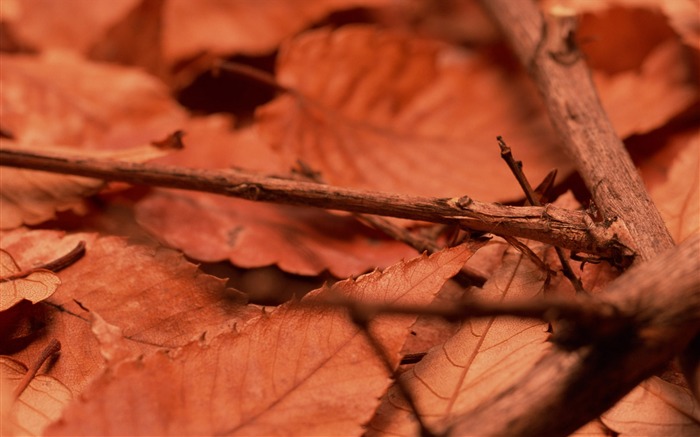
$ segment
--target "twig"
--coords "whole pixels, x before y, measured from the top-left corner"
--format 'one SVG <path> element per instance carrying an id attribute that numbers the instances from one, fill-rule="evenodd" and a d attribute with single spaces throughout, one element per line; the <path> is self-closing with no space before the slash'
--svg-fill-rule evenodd
<path id="1" fill-rule="evenodd" d="M 436 252 L 441 249 L 433 240 L 415 235 L 411 231 L 384 218 L 368 214 L 354 213 L 354 216 L 359 220 L 382 232 L 388 236 L 396 240 L 404 243 L 414 248 L 420 253 L 425 251 L 431 254 Z M 481 288 L 485 283 L 487 278 L 477 271 L 465 265 L 454 278 L 460 284 L 474 285 Z M 293 170 L 309 180 L 318 183 L 325 184 L 320 172 L 316 171 L 307 164 L 301 160 L 297 160 L 298 168 Z"/>
<path id="2" fill-rule="evenodd" d="M 85 248 L 86 246 L 84 241 L 80 241 L 70 252 L 56 259 L 36 267 L 20 271 L 6 276 L 0 277 L 0 282 L 3 282 L 20 279 L 28 276 L 33 273 L 40 271 L 47 271 L 57 272 L 71 265 L 80 259 L 85 253 Z"/>
<path id="3" fill-rule="evenodd" d="M 610 219 L 617 217 L 626 225 L 640 255 L 640 260 L 649 260 L 662 251 L 673 246 L 673 241 L 665 226 L 661 217 L 645 189 L 637 171 L 602 107 L 584 60 L 575 46 L 572 37 L 571 16 L 553 17 L 547 23 L 532 0 L 481 0 L 482 5 L 497 22 L 523 64 L 528 67 L 543 96 L 552 122 L 564 145 L 573 157 L 578 170 L 605 218 Z"/>
<path id="4" fill-rule="evenodd" d="M 13 392 L 14 398 L 18 399 L 34 377 L 45 361 L 52 355 L 60 351 L 61 347 L 61 343 L 57 339 L 52 339 L 42 351 L 38 358 L 35 360 Z"/>
<path id="5" fill-rule="evenodd" d="M 636 330 L 594 344 L 584 352 L 566 353 L 556 350 L 544 357 L 517 383 L 464 417 L 458 419 L 453 434 L 504 435 L 567 435 L 604 412 L 643 380 L 665 365 L 674 355 L 682 351 L 700 330 L 700 279 L 697 275 L 700 239 L 696 235 L 663 256 L 655 257 L 672 246 L 673 242 L 630 159 L 601 106 L 588 70 L 574 43 L 570 17 L 564 17 L 567 26 L 557 27 L 563 22 L 556 17 L 547 25 L 533 1 L 481 0 L 482 6 L 490 13 L 501 28 L 523 64 L 528 67 L 544 98 L 552 122 L 606 220 L 621 218 L 645 265 L 631 270 L 607 287 L 603 296 L 637 320 Z"/>
<path id="6" fill-rule="evenodd" d="M 396 370 L 389 355 L 379 341 L 369 329 L 369 323 L 374 314 L 363 310 L 358 306 L 350 306 L 348 309 L 350 313 L 351 319 L 360 330 L 378 355 L 388 373 L 392 375 L 395 384 L 414 413 L 414 417 L 418 422 L 421 432 L 421 437 L 437 437 L 426 425 L 417 409 L 417 407 L 409 388 L 403 380 L 396 375 Z"/>
<path id="7" fill-rule="evenodd" d="M 344 307 L 358 318 L 370 318 L 380 314 L 414 315 L 439 318 L 452 322 L 473 318 L 503 316 L 510 316 L 537 319 L 549 322 L 565 322 L 567 329 L 553 335 L 552 341 L 564 349 L 573 350 L 608 338 L 620 332 L 627 332 L 634 321 L 632 317 L 623 313 L 610 303 L 582 295 L 577 298 L 545 297 L 540 299 L 503 302 L 495 302 L 472 298 L 447 304 L 434 304 L 427 306 L 384 304 L 361 302 L 336 297 L 299 303 L 313 307 Z"/>
<path id="8" fill-rule="evenodd" d="M 525 435 L 565 436 L 602 414 L 638 384 L 664 367 L 671 358 L 683 350 L 700 329 L 700 275 L 696 274 L 700 267 L 700 235 L 696 234 L 677 247 L 640 266 L 635 266 L 613 282 L 600 295 L 603 303 L 615 308 L 621 320 L 628 320 L 617 329 L 588 346 L 573 352 L 555 349 L 541 359 L 515 384 L 475 410 L 456 419 L 453 435 L 508 436 Z"/>
<path id="9" fill-rule="evenodd" d="M 604 224 L 590 223 L 585 213 L 553 207 L 515 207 L 477 201 L 466 196 L 459 198 L 433 198 L 393 194 L 328 186 L 321 184 L 264 176 L 238 170 L 206 170 L 76 157 L 0 148 L 0 165 L 25 168 L 139 184 L 207 192 L 250 200 L 315 207 L 457 225 L 471 230 L 530 239 L 566 248 L 573 251 L 594 254 L 619 264 L 629 263 L 634 256 L 629 242 Z"/>
<path id="10" fill-rule="evenodd" d="M 501 155 L 509 167 L 521 186 L 530 204 L 537 206 L 542 206 L 541 200 L 535 193 L 522 169 L 522 162 L 515 160 L 512 154 L 512 151 L 500 135 L 497 139 L 501 151 Z M 555 246 L 555 250 L 560 261 L 564 275 L 573 285 L 577 293 L 585 293 L 581 280 L 573 271 L 561 247 Z"/>

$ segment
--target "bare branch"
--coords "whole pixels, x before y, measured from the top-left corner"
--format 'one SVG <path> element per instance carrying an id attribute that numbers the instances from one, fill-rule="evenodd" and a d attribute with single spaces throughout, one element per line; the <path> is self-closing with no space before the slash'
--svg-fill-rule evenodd
<path id="1" fill-rule="evenodd" d="M 509 0 L 481 0 L 482 5 L 494 18 L 524 65 L 528 67 L 543 96 L 553 125 L 567 150 L 573 158 L 580 173 L 604 217 L 621 219 L 628 229 L 640 255 L 640 260 L 650 260 L 658 253 L 673 246 L 673 241 L 659 213 L 645 189 L 636 169 L 601 105 L 583 57 L 573 43 L 575 16 L 549 16 L 546 22 L 532 0 L 513 1 Z"/>
<path id="2" fill-rule="evenodd" d="M 518 383 L 472 412 L 458 419 L 451 431 L 452 435 L 467 435 L 500 436 L 504 435 L 565 436 L 602 414 L 638 384 L 664 367 L 672 357 L 682 351 L 700 329 L 700 267 L 700 235 L 696 234 L 683 243 L 653 260 L 631 269 L 611 284 L 602 295 L 603 301 L 616 309 L 622 319 L 629 321 L 590 346 L 572 352 L 556 349 L 539 361 Z"/>
<path id="3" fill-rule="evenodd" d="M 206 170 L 76 157 L 0 148 L 0 165 L 55 172 L 130 183 L 207 192 L 251 200 L 315 207 L 457 225 L 471 230 L 536 240 L 575 251 L 595 254 L 621 264 L 628 262 L 634 255 L 629 242 L 606 223 L 594 223 L 584 212 L 567 210 L 549 205 L 545 207 L 514 207 L 476 201 L 466 196 L 459 198 L 433 198 L 392 194 L 336 187 L 316 183 L 264 176 L 238 170 Z"/>

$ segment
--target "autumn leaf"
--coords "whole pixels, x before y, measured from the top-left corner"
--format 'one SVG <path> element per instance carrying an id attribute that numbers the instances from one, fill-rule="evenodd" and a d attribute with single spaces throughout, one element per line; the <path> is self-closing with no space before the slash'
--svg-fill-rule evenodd
<path id="1" fill-rule="evenodd" d="M 433 431 L 444 430 L 448 424 L 506 388 L 520 377 L 550 346 L 547 342 L 547 324 L 540 321 L 506 317 L 465 320 L 459 330 L 443 344 L 436 346 L 416 365 L 400 376 L 411 395 L 419 413 Z M 521 299 L 536 299 L 542 296 L 546 275 L 525 256 L 511 248 L 505 253 L 502 264 L 482 290 L 476 290 L 474 298 L 496 301 L 506 301 Z M 412 412 L 397 388 L 393 387 L 384 398 L 369 426 L 368 435 L 416 435 L 417 431 Z M 540 245 L 535 250 L 540 253 L 545 249 Z"/>
<path id="2" fill-rule="evenodd" d="M 330 12 L 364 6 L 378 6 L 389 3 L 385 0 L 303 0 L 290 3 L 284 0 L 268 0 L 262 8 L 256 0 L 248 0 L 233 2 L 224 2 L 213 0 L 205 0 L 194 4 L 186 0 L 168 0 L 164 13 L 166 24 L 164 36 L 164 57 L 174 60 L 190 57 L 205 50 L 215 54 L 252 54 L 269 53 L 283 40 L 310 23 L 320 19 Z"/>
<path id="3" fill-rule="evenodd" d="M 83 216 L 88 209 L 84 199 L 99 192 L 107 184 L 102 180 L 69 175 L 61 175 L 38 171 L 10 168 L 3 168 L 0 172 L 0 184 L 3 189 L 0 195 L 0 229 L 12 229 L 24 225 L 35 225 L 54 218 L 57 212 L 70 211 Z M 170 153 L 168 147 L 155 147 L 153 144 L 125 149 L 113 150 L 89 150 L 79 152 L 73 148 L 61 147 L 41 147 L 41 151 L 52 152 L 64 156 L 73 156 L 114 159 L 139 162 L 158 158 Z M 27 146 L 0 139 L 0 146 L 22 149 Z M 30 150 L 38 150 L 36 146 Z"/>
<path id="4" fill-rule="evenodd" d="M 9 43 L 20 49 L 38 50 L 55 49 L 59 48 L 85 52 L 103 36 L 107 29 L 120 20 L 126 12 L 140 0 L 113 0 L 108 7 L 99 2 L 80 0 L 64 0 L 60 2 L 56 2 L 49 0 L 9 0 L 3 2 L 3 17 L 8 27 L 8 37 Z"/>
<path id="5" fill-rule="evenodd" d="M 90 312 L 94 312 L 108 323 L 121 329 L 132 357 L 160 348 L 172 348 L 181 346 L 205 334 L 211 336 L 234 329 L 235 325 L 259 314 L 260 310 L 253 305 L 245 306 L 246 299 L 238 292 L 226 288 L 225 281 L 203 274 L 176 252 L 162 248 L 128 245 L 124 239 L 114 237 L 100 238 L 93 234 L 73 234 L 65 236 L 56 231 L 27 231 L 22 229 L 3 234 L 2 243 L 6 250 L 15 253 L 19 263 L 31 260 L 51 258 L 54 253 L 62 253 L 71 248 L 81 239 L 87 242 L 86 256 L 80 262 L 60 272 L 62 286 L 50 299 L 33 326 L 41 332 L 50 332 L 62 342 L 62 355 L 52 369 L 52 375 L 78 394 L 106 365 L 100 349 L 106 345 L 104 339 L 94 333 L 95 322 L 90 323 Z M 44 347 L 48 339 L 41 337 L 12 357 L 21 361 L 28 361 Z"/>
<path id="6" fill-rule="evenodd" d="M 265 266 L 274 264 L 288 272 L 305 275 L 316 275 L 327 269 L 338 278 L 360 274 L 375 266 L 384 267 L 398 260 L 415 254 L 415 250 L 401 243 L 391 240 L 364 226 L 351 217 L 333 215 L 328 212 L 290 206 L 257 204 L 235 199 L 221 199 L 210 195 L 181 193 L 171 193 L 160 191 L 141 201 L 137 207 L 137 216 L 139 223 L 172 247 L 181 248 L 189 255 L 197 259 L 210 262 L 229 259 L 235 265 L 248 268 Z M 198 232 L 182 232 L 194 217 L 199 227 Z M 180 212 L 177 216 L 171 213 L 174 207 Z"/>
<path id="7" fill-rule="evenodd" d="M 0 356 L 0 395 L 2 399 L 0 406 L 0 433 L 5 436 L 40 436 L 48 425 L 59 418 L 64 408 L 72 398 L 72 393 L 68 388 L 55 378 L 47 375 L 35 375 L 29 384 L 16 400 L 11 391 L 24 377 L 28 370 L 24 364 L 9 357 Z"/>
<path id="8" fill-rule="evenodd" d="M 167 89 L 155 78 L 137 70 L 115 65 L 103 64 L 86 61 L 69 52 L 48 52 L 40 56 L 0 55 L 3 67 L 0 71 L 0 76 L 3 86 L 0 90 L 0 102 L 2 106 L 2 128 L 11 132 L 18 141 L 28 146 L 37 147 L 68 145 L 84 149 L 119 149 L 149 143 L 179 129 L 186 113 L 168 95 Z"/>
<path id="9" fill-rule="evenodd" d="M 700 229 L 700 135 L 696 132 L 690 135 L 684 135 L 674 140 L 682 144 L 682 149 L 670 166 L 667 180 L 651 189 L 650 193 L 658 207 L 670 231 L 676 242 L 680 242 Z"/>
<path id="10" fill-rule="evenodd" d="M 37 303 L 49 297 L 54 293 L 61 281 L 53 272 L 46 270 L 38 269 L 24 270 L 19 267 L 10 253 L 4 250 L 0 249 L 0 311 L 6 310 L 24 299 Z"/>
<path id="11" fill-rule="evenodd" d="M 280 84 L 293 90 L 259 109 L 256 115 L 261 133 L 292 163 L 301 158 L 332 184 L 411 194 L 438 196 L 460 196 L 466 193 L 479 200 L 507 200 L 523 195 L 501 159 L 495 141 L 497 135 L 518 138 L 518 152 L 533 180 L 540 180 L 555 166 L 565 173 L 571 168 L 557 147 L 548 125 L 539 108 L 516 96 L 533 92 L 519 77 L 503 70 L 481 54 L 461 51 L 439 43 L 365 26 L 348 26 L 337 30 L 323 29 L 305 33 L 285 44 L 279 54 L 277 77 Z"/>
<path id="12" fill-rule="evenodd" d="M 700 432 L 700 406 L 697 401 L 688 390 L 673 384 L 668 383 L 657 377 L 653 377 L 640 385 L 631 392 L 614 407 L 602 416 L 603 423 L 622 437 L 643 435 L 648 436 L 697 436 Z"/>
<path id="13" fill-rule="evenodd" d="M 463 245 L 392 266 L 383 273 L 376 272 L 312 292 L 300 302 L 291 302 L 249 323 L 237 334 L 222 334 L 205 347 L 197 341 L 171 354 L 163 352 L 141 361 L 123 364 L 93 384 L 80 401 L 70 407 L 63 419 L 48 431 L 49 435 L 87 433 L 145 435 L 195 434 L 264 435 L 361 434 L 363 423 L 370 418 L 378 398 L 390 382 L 384 365 L 361 332 L 350 320 L 342 308 L 321 310 L 310 305 L 325 298 L 342 296 L 361 302 L 380 302 L 414 304 L 429 303 L 446 280 L 457 272 L 472 252 Z M 372 320 L 370 328 L 392 359 L 392 367 L 398 364 L 398 355 L 414 317 L 381 316 Z M 137 405 L 127 400 L 134 396 L 144 400 Z M 324 420 L 310 419 L 321 414 Z"/>

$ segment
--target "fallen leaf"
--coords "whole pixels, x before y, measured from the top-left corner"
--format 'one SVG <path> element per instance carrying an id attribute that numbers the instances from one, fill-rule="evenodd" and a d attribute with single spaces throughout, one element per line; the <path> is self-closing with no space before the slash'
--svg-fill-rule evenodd
<path id="1" fill-rule="evenodd" d="M 669 170 L 667 180 L 651 188 L 650 193 L 675 241 L 679 243 L 700 229 L 700 133 L 694 132 L 693 134 L 679 136 L 672 141 L 683 143 L 683 148 L 673 160 Z"/>
<path id="2" fill-rule="evenodd" d="M 31 273 L 20 268 L 15 261 L 10 253 L 4 250 L 0 249 L 0 311 L 4 311 L 25 299 L 30 301 L 36 303 L 48 298 L 54 293 L 61 282 L 58 276 L 52 272 L 47 270 L 38 270 L 32 269 Z"/>
<path id="3" fill-rule="evenodd" d="M 64 408 L 72 400 L 72 392 L 58 380 L 50 376 L 39 374 L 34 377 L 16 401 L 11 393 L 3 393 L 4 398 L 0 409 L 2 420 L 0 427 L 0 432 L 4 436 L 41 436 L 46 427 L 61 416 Z M 9 357 L 0 356 L 0 385 L 3 392 L 16 386 L 22 379 L 28 370 L 24 364 Z"/>
<path id="4" fill-rule="evenodd" d="M 188 167 L 209 169 L 240 168 L 253 171 L 284 174 L 289 172 L 290 167 L 284 165 L 279 156 L 272 148 L 259 137 L 257 130 L 249 128 L 234 129 L 235 119 L 231 116 L 224 114 L 213 115 L 188 118 L 181 127 L 185 134 L 184 140 L 185 146 L 182 150 L 176 151 L 158 159 L 158 163 Z"/>
<path id="5" fill-rule="evenodd" d="M 432 431 L 441 431 L 452 421 L 508 387 L 527 371 L 550 346 L 546 341 L 548 337 L 547 324 L 540 321 L 509 317 L 466 319 L 452 338 L 430 350 L 422 360 L 399 377 L 411 394 L 420 415 Z M 508 301 L 514 299 L 535 299 L 542 296 L 545 274 L 525 256 L 511 248 L 505 252 L 502 264 L 481 290 L 473 290 L 475 298 L 496 301 Z M 396 387 L 392 387 L 384 398 L 375 416 L 368 426 L 368 435 L 417 435 L 418 429 L 411 410 Z M 532 249 L 541 254 L 545 248 L 538 244 Z"/>
<path id="6" fill-rule="evenodd" d="M 68 145 L 86 149 L 120 149 L 148 143 L 180 128 L 186 116 L 185 112 L 169 95 L 163 83 L 137 69 L 86 61 L 71 53 L 65 52 L 50 52 L 37 56 L 19 56 L 1 55 L 0 79 L 4 85 L 0 90 L 0 104 L 2 108 L 2 128 L 10 131 L 17 140 L 25 145 L 39 148 L 51 145 Z"/>
<path id="7" fill-rule="evenodd" d="M 293 3 L 283 0 L 266 0 L 264 4 L 254 0 L 233 1 L 219 0 L 203 0 L 193 3 L 187 0 L 168 0 L 164 13 L 164 22 L 163 47 L 164 57 L 172 62 L 197 55 L 205 52 L 217 55 L 246 54 L 250 55 L 271 53 L 281 41 L 333 11 L 365 6 L 381 6 L 390 2 L 386 0 L 298 0 Z"/>
<path id="8" fill-rule="evenodd" d="M 529 176 L 534 180 L 542 179 L 554 166 L 566 174 L 571 167 L 557 144 L 547 121 L 539 107 L 532 87 L 522 76 L 505 69 L 478 52 L 461 51 L 444 44 L 365 26 L 347 26 L 336 30 L 323 29 L 306 32 L 281 47 L 277 65 L 277 81 L 294 91 L 283 95 L 256 111 L 258 127 L 271 144 L 283 153 L 289 164 L 301 158 L 331 184 L 410 194 L 437 196 L 459 196 L 465 194 L 484 201 L 511 200 L 523 195 L 500 156 L 494 137 L 501 134 L 516 148 Z"/>
<path id="9" fill-rule="evenodd" d="M 23 225 L 35 225 L 55 218 L 57 212 L 70 211 L 81 216 L 88 211 L 84 199 L 99 192 L 106 185 L 103 180 L 31 170 L 12 168 L 3 168 L 0 172 L 0 183 L 3 189 L 0 193 L 0 229 L 13 229 Z M 68 157 L 113 159 L 137 162 L 144 161 L 167 155 L 167 150 L 151 146 L 134 147 L 126 149 L 108 151 L 104 150 L 87 150 L 79 151 L 73 148 L 41 146 L 28 149 L 57 154 Z M 0 146 L 18 149 L 27 149 L 25 144 L 0 139 Z"/>
<path id="10" fill-rule="evenodd" d="M 641 384 L 601 417 L 603 423 L 622 437 L 642 435 L 652 437 L 679 436 L 679 437 L 700 435 L 700 406 L 697 401 L 689 391 L 676 385 L 668 383 L 657 377 L 653 377 Z"/>
<path id="11" fill-rule="evenodd" d="M 385 366 L 343 308 L 321 308 L 305 305 L 330 297 L 341 296 L 362 302 L 381 302 L 419 305 L 429 303 L 447 279 L 456 273 L 471 254 L 468 246 L 463 245 L 394 265 L 382 273 L 378 271 L 310 293 L 300 302 L 291 302 L 247 324 L 239 334 L 222 334 L 205 347 L 195 342 L 172 354 L 162 352 L 144 360 L 121 365 L 95 383 L 46 434 L 53 435 L 88 433 L 130 435 L 172 435 L 177 434 L 222 435 L 361 435 L 363 424 L 371 417 L 379 397 L 390 382 Z M 392 367 L 398 364 L 399 352 L 415 316 L 379 316 L 370 321 L 370 328 L 390 358 Z M 137 405 L 128 399 L 139 398 Z"/>
<path id="12" fill-rule="evenodd" d="M 50 0 L 3 0 L 2 18 L 10 33 L 16 39 L 15 44 L 24 47 L 41 51 L 48 49 L 60 48 L 74 50 L 80 52 L 87 52 L 92 45 L 113 25 L 125 15 L 140 0 L 114 0 L 107 4 L 90 0 L 64 0 L 57 2 Z"/>
<path id="13" fill-rule="evenodd" d="M 61 358 L 57 360 L 50 373 L 77 394 L 106 367 L 106 362 L 99 349 L 104 346 L 93 333 L 88 311 L 97 313 L 109 324 L 121 328 L 132 358 L 158 349 L 179 347 L 205 334 L 209 337 L 222 332 L 228 332 L 261 312 L 255 305 L 245 305 L 245 296 L 226 288 L 225 281 L 202 273 L 175 251 L 149 246 L 129 246 L 123 238 L 111 237 L 101 238 L 94 234 L 75 234 L 67 235 L 54 231 L 30 231 L 19 229 L 2 235 L 2 246 L 12 252 L 21 265 L 40 259 L 52 259 L 56 253 L 62 254 L 73 248 L 77 241 L 87 241 L 86 255 L 77 263 L 58 273 L 63 284 L 42 309 L 41 319 L 34 322 L 34 329 L 60 340 L 62 344 Z M 12 352 L 13 358 L 26 362 L 42 350 L 48 339 L 44 336 L 38 336 L 27 348 Z"/>
<path id="14" fill-rule="evenodd" d="M 260 267 L 274 264 L 286 272 L 303 275 L 316 275 L 327 269 L 338 278 L 360 274 L 374 267 L 385 267 L 403 258 L 415 255 L 415 250 L 399 242 L 388 239 L 381 234 L 362 225 L 350 216 L 338 216 L 325 211 L 301 207 L 255 203 L 238 199 L 229 199 L 201 193 L 196 194 L 157 190 L 140 201 L 136 208 L 137 219 L 141 225 L 169 246 L 184 250 L 190 257 L 207 262 L 229 260 L 235 265 L 246 268 Z M 196 222 L 197 232 L 186 232 Z"/>
<path id="15" fill-rule="evenodd" d="M 89 318 L 92 332 L 100 343 L 100 352 L 105 361 L 112 364 L 132 358 L 132 351 L 126 339 L 123 334 L 123 330 L 119 327 L 111 324 L 106 321 L 96 312 L 91 310 L 89 314 Z"/>
<path id="16" fill-rule="evenodd" d="M 698 102 L 698 84 L 679 42 L 674 40 L 670 40 L 654 48 L 637 70 L 623 72 L 611 76 L 603 74 L 594 74 L 594 81 L 599 91 L 602 103 L 619 136 L 623 138 L 636 134 L 643 134 L 664 125 L 673 118 Z M 630 96 L 634 96 L 635 105 L 630 105 Z M 639 111 L 640 107 L 646 109 Z"/>

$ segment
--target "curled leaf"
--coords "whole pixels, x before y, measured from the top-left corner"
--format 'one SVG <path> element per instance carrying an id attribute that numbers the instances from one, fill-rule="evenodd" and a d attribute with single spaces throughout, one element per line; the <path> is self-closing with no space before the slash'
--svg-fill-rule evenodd
<path id="1" fill-rule="evenodd" d="M 12 395 L 4 392 L 17 385 L 24 377 L 28 370 L 26 366 L 18 361 L 6 356 L 0 356 L 0 383 L 3 399 L 0 411 L 2 422 L 0 429 L 3 435 L 16 435 L 37 436 L 42 435 L 45 428 L 51 423 L 59 418 L 64 408 L 72 398 L 72 393 L 65 385 L 55 378 L 45 375 L 35 375 L 17 399 L 12 399 Z"/>
<path id="2" fill-rule="evenodd" d="M 61 282 L 57 275 L 50 271 L 33 269 L 31 270 L 22 270 L 17 264 L 11 255 L 7 251 L 0 249 L 0 311 L 4 311 L 24 299 L 37 303 L 49 297 L 54 293 Z"/>

